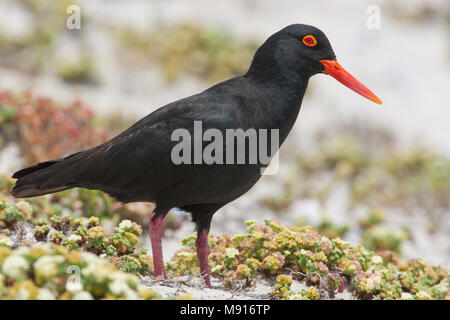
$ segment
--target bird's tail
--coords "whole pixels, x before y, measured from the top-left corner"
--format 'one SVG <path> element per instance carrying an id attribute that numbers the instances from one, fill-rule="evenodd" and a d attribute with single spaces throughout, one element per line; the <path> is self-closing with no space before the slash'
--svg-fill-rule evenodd
<path id="1" fill-rule="evenodd" d="M 25 198 L 38 196 L 65 190 L 78 186 L 77 185 L 76 177 L 79 173 L 82 162 L 80 158 L 84 152 L 79 152 L 64 158 L 57 159 L 38 163 L 32 166 L 20 170 L 14 173 L 12 177 L 18 179 L 11 192 L 12 195 L 17 198 Z"/>

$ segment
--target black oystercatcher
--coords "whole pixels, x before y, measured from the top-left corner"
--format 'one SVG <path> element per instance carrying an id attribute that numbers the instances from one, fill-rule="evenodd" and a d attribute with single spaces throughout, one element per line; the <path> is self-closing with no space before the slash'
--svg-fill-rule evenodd
<path id="1" fill-rule="evenodd" d="M 200 93 L 177 101 L 160 108 L 139 121 L 125 131 L 99 146 L 58 159 L 43 162 L 16 172 L 12 177 L 18 179 L 12 191 L 15 197 L 22 198 L 38 196 L 76 187 L 102 190 L 122 202 L 152 202 L 156 204 L 149 226 L 154 264 L 154 276 L 165 277 L 161 240 L 163 220 L 169 210 L 176 207 L 191 213 L 197 232 L 196 247 L 201 273 L 207 286 L 211 288 L 208 261 L 209 247 L 207 239 L 212 216 L 219 208 L 241 196 L 257 182 L 266 163 L 249 161 L 261 146 L 253 147 L 249 133 L 240 148 L 227 141 L 212 152 L 214 162 L 198 158 L 198 145 L 203 150 L 208 141 L 226 136 L 226 129 L 240 129 L 246 133 L 262 129 L 278 130 L 280 146 L 288 135 L 298 115 L 309 78 L 318 73 L 328 74 L 361 95 L 379 104 L 381 100 L 340 66 L 325 34 L 318 29 L 307 25 L 296 24 L 289 26 L 274 34 L 258 49 L 246 74 L 220 83 Z M 194 137 L 192 149 L 185 149 L 177 155 L 183 159 L 193 159 L 191 163 L 174 158 L 174 148 L 179 144 L 172 134 L 178 129 Z M 195 137 L 199 124 L 204 132 L 214 128 L 210 137 Z M 231 153 L 230 161 L 220 160 L 221 151 Z M 265 139 L 262 146 L 270 143 Z M 256 141 L 263 140 L 258 136 Z"/>

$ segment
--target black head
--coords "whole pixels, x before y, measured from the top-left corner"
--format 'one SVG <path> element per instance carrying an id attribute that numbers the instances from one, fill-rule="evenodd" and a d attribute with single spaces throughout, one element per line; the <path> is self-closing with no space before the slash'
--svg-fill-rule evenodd
<path id="1" fill-rule="evenodd" d="M 263 68 L 272 65 L 286 72 L 289 70 L 301 74 L 299 75 L 309 77 L 324 70 L 324 66 L 320 62 L 320 60 L 334 60 L 336 56 L 326 35 L 320 30 L 312 26 L 301 24 L 294 24 L 284 28 L 267 39 L 263 45 L 258 50 L 255 55 L 251 68 Z"/>
<path id="2" fill-rule="evenodd" d="M 288 81 L 300 83 L 305 87 L 309 78 L 315 74 L 320 73 L 324 73 L 330 75 L 351 89 L 372 101 L 381 104 L 381 100 L 337 63 L 335 54 L 327 37 L 322 31 L 315 27 L 309 25 L 299 24 L 294 24 L 284 28 L 267 39 L 256 52 L 249 70 L 247 76 L 263 81 L 273 81 L 282 82 L 283 80 L 290 79 Z"/>

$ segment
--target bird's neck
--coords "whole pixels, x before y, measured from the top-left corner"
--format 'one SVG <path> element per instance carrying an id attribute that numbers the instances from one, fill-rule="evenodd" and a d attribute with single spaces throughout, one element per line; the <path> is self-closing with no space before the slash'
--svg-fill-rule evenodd
<path id="1" fill-rule="evenodd" d="M 260 93 L 265 97 L 267 102 L 261 106 L 264 110 L 259 110 L 266 114 L 270 114 L 270 119 L 275 127 L 279 128 L 282 142 L 286 137 L 296 121 L 310 76 L 303 76 L 294 71 L 282 66 L 274 64 L 269 64 L 264 67 L 259 65 L 259 61 L 254 60 L 248 72 L 244 77 L 257 86 Z"/>
<path id="2" fill-rule="evenodd" d="M 271 96 L 280 101 L 280 107 L 284 106 L 288 108 L 294 108 L 298 107 L 298 112 L 311 74 L 307 72 L 299 72 L 288 65 L 286 63 L 273 47 L 268 46 L 264 44 L 256 53 L 249 69 L 244 77 L 248 79 L 262 90 L 269 92 Z"/>
<path id="3" fill-rule="evenodd" d="M 291 70 L 286 70 L 281 73 L 279 69 L 273 68 L 268 68 L 262 72 L 249 70 L 249 71 L 244 77 L 259 87 L 261 91 L 263 91 L 272 96 L 283 105 L 291 108 L 296 106 L 300 107 L 310 76 L 303 76 Z"/>

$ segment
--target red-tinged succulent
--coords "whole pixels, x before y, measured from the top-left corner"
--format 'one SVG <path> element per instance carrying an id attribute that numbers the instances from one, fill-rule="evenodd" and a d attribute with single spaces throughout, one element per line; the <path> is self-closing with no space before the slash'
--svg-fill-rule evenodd
<path id="1" fill-rule="evenodd" d="M 0 94 L 0 114 L 8 113 L 9 117 L 1 116 L 0 120 L 8 130 L 0 130 L 0 135 L 6 140 L 18 143 L 21 148 L 23 156 L 28 163 L 33 163 L 59 157 L 91 147 L 106 140 L 108 136 L 107 131 L 94 126 L 94 117 L 93 112 L 79 101 L 63 106 L 56 104 L 52 100 L 43 98 L 35 98 L 30 92 L 22 95 L 15 95 L 3 90 Z"/>

